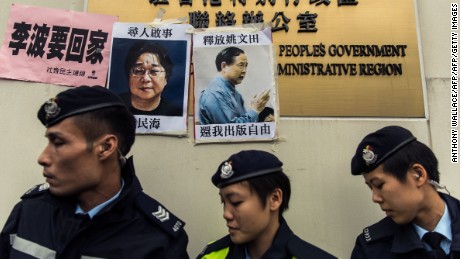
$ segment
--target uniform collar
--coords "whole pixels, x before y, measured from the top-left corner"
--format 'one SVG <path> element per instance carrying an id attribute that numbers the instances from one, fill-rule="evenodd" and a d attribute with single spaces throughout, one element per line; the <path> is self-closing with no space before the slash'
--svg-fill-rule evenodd
<path id="1" fill-rule="evenodd" d="M 111 203 L 113 201 L 119 197 L 124 186 L 124 181 L 125 180 L 121 179 L 121 187 L 119 191 L 112 197 L 108 200 L 101 204 L 100 204 L 92 209 L 85 213 L 82 209 L 79 204 L 77 204 L 75 214 L 87 214 L 90 218 L 91 219 L 100 211 L 105 207 Z"/>
<path id="2" fill-rule="evenodd" d="M 452 222 L 449 213 L 447 204 L 444 201 L 445 209 L 443 215 L 433 231 L 441 234 L 450 241 L 452 240 L 452 236 L 451 225 Z M 429 231 L 413 223 L 416 232 L 421 240 L 425 233 L 429 232 Z"/>
<path id="3" fill-rule="evenodd" d="M 134 197 L 137 193 L 142 192 L 142 187 L 137 177 L 136 176 L 134 166 L 133 158 L 132 156 L 127 159 L 126 164 L 122 168 L 121 176 L 123 185 L 116 197 L 111 197 L 114 199 L 104 203 L 106 204 L 95 213 L 92 213 L 94 217 L 98 213 L 100 214 L 106 211 L 110 210 L 120 202 L 117 201 L 124 199 L 128 196 Z"/>
<path id="4" fill-rule="evenodd" d="M 413 250 L 418 249 L 424 249 L 424 246 L 418 235 L 411 224 L 407 224 L 398 227 L 394 235 L 393 242 L 391 250 L 392 253 L 406 253 Z M 458 224 L 458 217 L 460 206 L 460 202 L 452 197 L 448 195 L 443 193 L 439 193 L 441 197 L 447 205 L 448 211 L 451 218 L 451 228 L 453 235 L 452 237 L 451 252 L 456 251 L 460 251 L 460 224 Z"/>
<path id="5" fill-rule="evenodd" d="M 265 252 L 262 258 L 285 258 L 289 257 L 289 253 L 288 255 L 287 252 L 286 248 L 289 241 L 289 238 L 292 233 L 292 232 L 283 217 L 280 221 L 280 225 L 277 232 L 274 237 L 272 244 L 269 249 Z"/>
<path id="6" fill-rule="evenodd" d="M 284 219 L 281 219 L 279 228 L 269 249 L 263 254 L 262 258 L 285 258 L 290 257 L 286 250 L 287 244 L 289 240 L 289 236 L 293 233 L 292 232 L 286 223 Z M 234 245 L 234 248 L 232 252 L 232 258 L 249 258 L 248 255 L 247 250 L 245 245 Z"/>
<path id="7" fill-rule="evenodd" d="M 449 195 L 442 193 L 440 193 L 441 198 L 446 202 L 451 219 L 452 223 L 451 225 L 452 239 L 451 247 L 450 249 L 451 253 L 456 252 L 460 252 L 460 227 L 459 216 L 460 204 L 459 200 L 458 200 L 454 198 Z"/>

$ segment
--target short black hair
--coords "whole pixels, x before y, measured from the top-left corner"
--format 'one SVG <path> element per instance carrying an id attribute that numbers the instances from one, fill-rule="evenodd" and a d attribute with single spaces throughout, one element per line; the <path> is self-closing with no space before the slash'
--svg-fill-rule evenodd
<path id="1" fill-rule="evenodd" d="M 126 75 L 129 80 L 130 71 L 135 65 L 137 60 L 142 54 L 147 53 L 151 53 L 157 55 L 159 59 L 160 64 L 165 70 L 166 78 L 168 78 L 172 75 L 173 64 L 169 55 L 166 49 L 159 45 L 150 43 L 149 41 L 139 41 L 134 44 L 130 49 L 127 54 L 125 61 L 125 67 L 124 65 Z"/>
<path id="2" fill-rule="evenodd" d="M 104 134 L 113 134 L 118 137 L 119 145 L 119 149 L 124 157 L 130 150 L 135 140 L 136 121 L 134 117 L 127 109 L 118 107 L 109 107 L 73 116 L 75 123 L 80 130 L 82 130 L 88 144 L 92 144 L 96 139 Z"/>
<path id="3" fill-rule="evenodd" d="M 279 211 L 279 215 L 281 219 L 283 213 L 289 208 L 289 202 L 291 194 L 291 190 L 290 181 L 288 177 L 285 173 L 281 171 L 282 172 L 273 173 L 254 178 L 250 178 L 244 181 L 248 182 L 250 190 L 256 192 L 264 208 L 265 208 L 266 204 L 266 200 L 269 195 L 277 188 L 281 189 L 283 197 L 282 196 L 283 200 L 280 206 Z"/>
<path id="4" fill-rule="evenodd" d="M 431 149 L 424 144 L 416 140 L 408 144 L 397 152 L 388 158 L 382 163 L 384 172 L 394 176 L 401 182 L 406 182 L 406 175 L 409 169 L 412 165 L 416 163 L 420 164 L 424 167 L 427 172 L 429 179 L 434 181 L 439 182 L 438 160 Z"/>
<path id="5" fill-rule="evenodd" d="M 223 61 L 224 62 L 228 65 L 232 65 L 234 62 L 234 57 L 241 55 L 239 54 L 244 54 L 244 52 L 242 49 L 235 47 L 229 47 L 220 51 L 216 57 L 215 63 L 216 65 L 217 71 L 219 71 L 219 73 L 222 69 L 221 65 Z"/>

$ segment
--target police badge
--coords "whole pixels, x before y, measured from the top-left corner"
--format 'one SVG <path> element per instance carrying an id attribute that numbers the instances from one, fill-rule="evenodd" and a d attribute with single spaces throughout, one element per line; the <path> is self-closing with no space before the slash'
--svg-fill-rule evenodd
<path id="1" fill-rule="evenodd" d="M 372 146 L 371 148 L 368 144 L 364 150 L 363 148 L 362 157 L 365 161 L 367 166 L 371 165 L 371 164 L 375 163 L 378 157 L 379 156 L 372 151 Z"/>
<path id="2" fill-rule="evenodd" d="M 61 110 L 56 101 L 58 99 L 55 97 L 56 98 L 51 98 L 47 101 L 46 102 L 44 108 L 46 115 L 46 120 L 54 118 L 58 115 Z"/>
<path id="3" fill-rule="evenodd" d="M 220 173 L 221 178 L 225 179 L 229 178 L 233 175 L 234 171 L 232 169 L 231 160 L 230 162 L 226 162 L 222 165 L 221 170 L 221 175 Z"/>

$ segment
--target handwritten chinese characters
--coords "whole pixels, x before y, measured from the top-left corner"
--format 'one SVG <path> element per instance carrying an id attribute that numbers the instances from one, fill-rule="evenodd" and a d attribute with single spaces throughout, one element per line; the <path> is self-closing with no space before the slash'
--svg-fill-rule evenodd
<path id="1" fill-rule="evenodd" d="M 14 23 L 14 29 L 8 46 L 11 50 L 12 55 L 18 55 L 21 50 L 26 51 L 27 55 L 36 58 L 56 59 L 81 63 L 85 61 L 91 64 L 102 63 L 103 57 L 101 53 L 108 38 L 108 33 L 101 30 L 93 31 L 86 29 L 73 28 L 66 26 L 61 26 L 57 25 L 49 26 L 45 24 L 40 25 L 27 23 L 22 21 Z"/>

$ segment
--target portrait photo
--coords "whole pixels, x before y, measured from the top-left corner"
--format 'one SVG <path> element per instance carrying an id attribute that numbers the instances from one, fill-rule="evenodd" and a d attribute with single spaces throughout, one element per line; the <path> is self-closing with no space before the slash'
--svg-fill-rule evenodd
<path id="1" fill-rule="evenodd" d="M 275 60 L 271 40 L 264 32 L 241 33 L 220 33 L 198 34 L 194 35 L 193 63 L 194 67 L 194 106 L 195 138 L 199 141 L 225 141 L 271 139 L 276 136 L 276 124 L 278 113 L 277 83 L 275 73 Z M 222 127 L 232 130 L 220 133 Z M 224 42 L 229 44 L 211 44 L 217 42 Z M 258 39 L 251 43 L 246 39 Z M 234 128 L 237 133 L 232 134 Z"/>
<path id="2" fill-rule="evenodd" d="M 137 24 L 115 23 L 109 74 L 108 88 L 116 93 L 121 97 L 128 108 L 138 119 L 138 133 L 168 133 L 180 131 L 185 132 L 186 125 L 189 79 L 191 37 L 184 32 L 187 25 L 166 25 L 158 27 L 151 27 L 145 24 Z"/>

